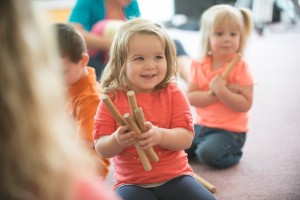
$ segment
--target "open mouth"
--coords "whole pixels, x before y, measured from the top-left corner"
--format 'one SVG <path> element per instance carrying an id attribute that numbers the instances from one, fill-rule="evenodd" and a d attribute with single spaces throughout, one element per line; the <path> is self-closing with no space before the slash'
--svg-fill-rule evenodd
<path id="1" fill-rule="evenodd" d="M 146 78 L 152 78 L 156 76 L 157 75 L 151 74 L 153 75 L 141 75 L 141 77 Z"/>

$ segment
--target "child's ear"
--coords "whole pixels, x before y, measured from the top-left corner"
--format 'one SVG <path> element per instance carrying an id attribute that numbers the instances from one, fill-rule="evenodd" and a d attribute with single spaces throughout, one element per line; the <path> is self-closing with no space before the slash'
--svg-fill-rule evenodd
<path id="1" fill-rule="evenodd" d="M 89 61 L 89 55 L 86 53 L 82 53 L 82 57 L 80 63 L 81 61 L 81 65 L 84 67 L 87 66 L 87 65 Z"/>

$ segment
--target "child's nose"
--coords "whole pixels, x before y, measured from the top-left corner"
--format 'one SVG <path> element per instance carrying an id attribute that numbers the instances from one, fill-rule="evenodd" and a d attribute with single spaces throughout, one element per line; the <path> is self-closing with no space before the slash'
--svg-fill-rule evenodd
<path id="1" fill-rule="evenodd" d="M 149 60 L 145 63 L 145 68 L 147 69 L 151 69 L 155 68 L 156 63 L 155 60 L 151 60 L 153 59 Z"/>
<path id="2" fill-rule="evenodd" d="M 230 35 L 225 35 L 223 39 L 225 41 L 230 41 Z"/>

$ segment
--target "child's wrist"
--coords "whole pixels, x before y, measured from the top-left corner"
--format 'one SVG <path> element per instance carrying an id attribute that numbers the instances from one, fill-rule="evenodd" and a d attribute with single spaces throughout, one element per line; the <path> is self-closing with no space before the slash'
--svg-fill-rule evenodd
<path id="1" fill-rule="evenodd" d="M 160 145 L 162 140 L 163 135 L 162 134 L 161 129 L 159 127 L 155 126 L 154 129 L 155 138 L 156 138 L 155 144 Z"/>

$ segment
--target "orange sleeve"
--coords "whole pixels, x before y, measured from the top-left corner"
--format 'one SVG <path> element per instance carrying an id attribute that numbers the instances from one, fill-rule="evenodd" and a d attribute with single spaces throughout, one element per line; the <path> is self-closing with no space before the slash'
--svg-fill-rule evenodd
<path id="1" fill-rule="evenodd" d="M 80 128 L 81 126 L 80 138 L 93 142 L 93 138 L 92 135 L 94 128 L 94 118 L 99 102 L 99 97 L 96 95 L 92 96 L 90 95 L 84 97 L 80 100 L 79 101 L 80 103 L 81 104 L 76 107 L 76 121 L 79 126 Z"/>

